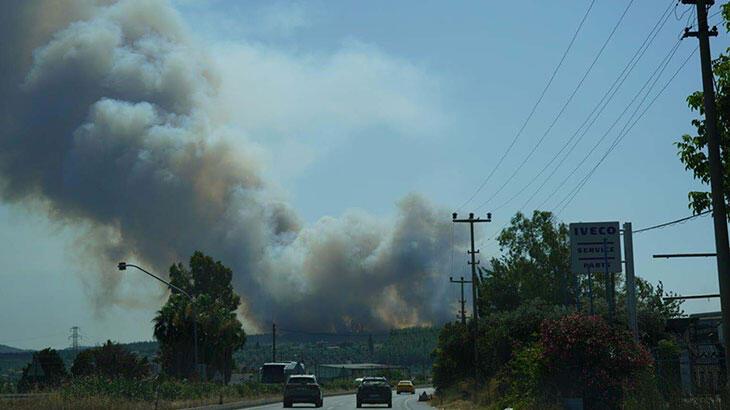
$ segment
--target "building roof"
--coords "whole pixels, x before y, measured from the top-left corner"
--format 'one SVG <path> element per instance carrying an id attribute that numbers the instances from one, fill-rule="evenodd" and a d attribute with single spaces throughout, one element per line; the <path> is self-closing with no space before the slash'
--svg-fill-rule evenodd
<path id="1" fill-rule="evenodd" d="M 402 368 L 404 366 L 389 365 L 370 363 L 348 363 L 344 364 L 320 364 L 319 367 L 337 368 L 342 369 L 342 368 L 352 370 L 382 369 Z"/>

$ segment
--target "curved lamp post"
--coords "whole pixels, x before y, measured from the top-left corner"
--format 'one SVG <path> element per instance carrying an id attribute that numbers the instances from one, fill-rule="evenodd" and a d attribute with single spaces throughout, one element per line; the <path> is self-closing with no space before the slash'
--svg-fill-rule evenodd
<path id="1" fill-rule="evenodd" d="M 123 262 L 118 262 L 118 270 L 123 271 L 130 267 L 136 268 L 149 276 L 165 284 L 169 287 L 179 292 L 189 298 L 191 303 L 193 322 L 194 357 L 194 363 L 195 371 L 199 376 L 198 362 L 197 317 L 195 307 L 195 299 L 188 293 L 182 289 L 136 265 Z"/>

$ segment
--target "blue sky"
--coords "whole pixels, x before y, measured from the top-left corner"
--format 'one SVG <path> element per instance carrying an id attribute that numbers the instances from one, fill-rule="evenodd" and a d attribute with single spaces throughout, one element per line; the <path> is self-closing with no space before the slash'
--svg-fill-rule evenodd
<path id="1" fill-rule="evenodd" d="M 230 128 L 258 148 L 268 176 L 308 224 L 355 207 L 386 219 L 395 213 L 394 203 L 410 192 L 420 193 L 447 210 L 455 209 L 471 196 L 509 145 L 554 68 L 587 7 L 588 1 L 524 1 L 518 7 L 504 2 L 373 1 L 369 2 L 258 2 L 181 0 L 172 3 L 221 70 L 221 94 Z M 152 298 L 132 306 L 115 306 L 101 315 L 91 309 L 76 249 L 83 231 L 77 227 L 57 225 L 35 210 L 3 204 L 0 208 L 0 259 L 4 261 L 0 294 L 0 343 L 29 348 L 67 345 L 68 328 L 78 325 L 90 345 L 110 339 L 129 341 L 151 338 L 150 321 L 160 303 Z M 687 191 L 700 188 L 678 160 L 673 142 L 692 129 L 685 97 L 701 85 L 696 54 L 651 108 L 600 167 L 559 218 L 564 221 L 631 221 L 636 229 L 688 215 Z M 497 197 L 479 211 L 486 214 L 531 180 L 591 111 L 670 1 L 636 1 L 581 89 L 534 156 Z M 597 1 L 548 93 L 509 156 L 482 191 L 461 212 L 475 209 L 507 179 L 548 127 L 625 8 L 629 1 Z M 639 234 L 635 238 L 636 273 L 652 282 L 663 280 L 666 289 L 682 294 L 714 293 L 718 290 L 714 260 L 652 260 L 652 253 L 713 251 L 711 218 L 702 217 L 681 225 Z M 609 126 L 675 42 L 689 15 L 677 21 L 673 13 L 639 64 L 593 128 L 526 211 L 547 196 Z M 497 248 L 488 238 L 516 212 L 528 196 L 524 194 L 494 213 L 494 223 L 478 226 L 487 232 L 480 242 L 483 257 L 495 255 Z M 556 198 L 577 184 L 617 133 L 613 132 Z M 683 40 L 660 85 L 696 46 L 696 39 Z M 718 309 L 717 302 L 695 301 L 684 304 L 688 312 Z M 713 56 L 730 45 L 726 32 L 712 42 Z M 466 269 L 466 259 L 456 254 L 457 270 Z M 149 284 L 151 296 L 160 290 Z"/>

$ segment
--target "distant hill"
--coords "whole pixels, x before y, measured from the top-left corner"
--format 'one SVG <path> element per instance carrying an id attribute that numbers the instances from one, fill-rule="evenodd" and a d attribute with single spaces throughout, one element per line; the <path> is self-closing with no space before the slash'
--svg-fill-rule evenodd
<path id="1" fill-rule="evenodd" d="M 17 348 L 5 345 L 0 344 L 0 354 L 9 353 L 20 353 L 28 351 L 26 350 Z"/>
<path id="2" fill-rule="evenodd" d="M 374 362 L 405 366 L 418 373 L 427 372 L 432 363 L 431 353 L 435 347 L 440 329 L 436 327 L 419 327 L 413 328 L 370 333 L 337 334 L 282 331 L 277 332 L 277 360 L 282 361 L 294 360 L 304 362 L 311 370 L 318 364 L 353 363 Z M 254 370 L 272 359 L 272 335 L 268 334 L 248 335 L 245 346 L 234 354 L 237 368 Z M 31 361 L 33 351 L 0 345 L 0 383 L 4 381 L 17 381 L 22 373 L 22 369 Z M 121 343 L 128 350 L 152 360 L 157 353 L 158 345 L 156 341 Z M 72 364 L 77 352 L 70 348 L 57 349 L 68 370 Z M 82 346 L 79 351 L 87 349 L 92 346 Z"/>

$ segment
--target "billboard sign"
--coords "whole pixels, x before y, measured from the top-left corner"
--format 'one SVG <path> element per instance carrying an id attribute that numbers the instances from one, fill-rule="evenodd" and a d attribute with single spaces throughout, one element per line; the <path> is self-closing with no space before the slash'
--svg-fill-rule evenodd
<path id="1" fill-rule="evenodd" d="M 622 272 L 620 236 L 619 222 L 593 222 L 591 223 L 573 223 L 569 224 L 570 234 L 571 258 L 571 268 L 574 273 L 605 272 Z"/>

